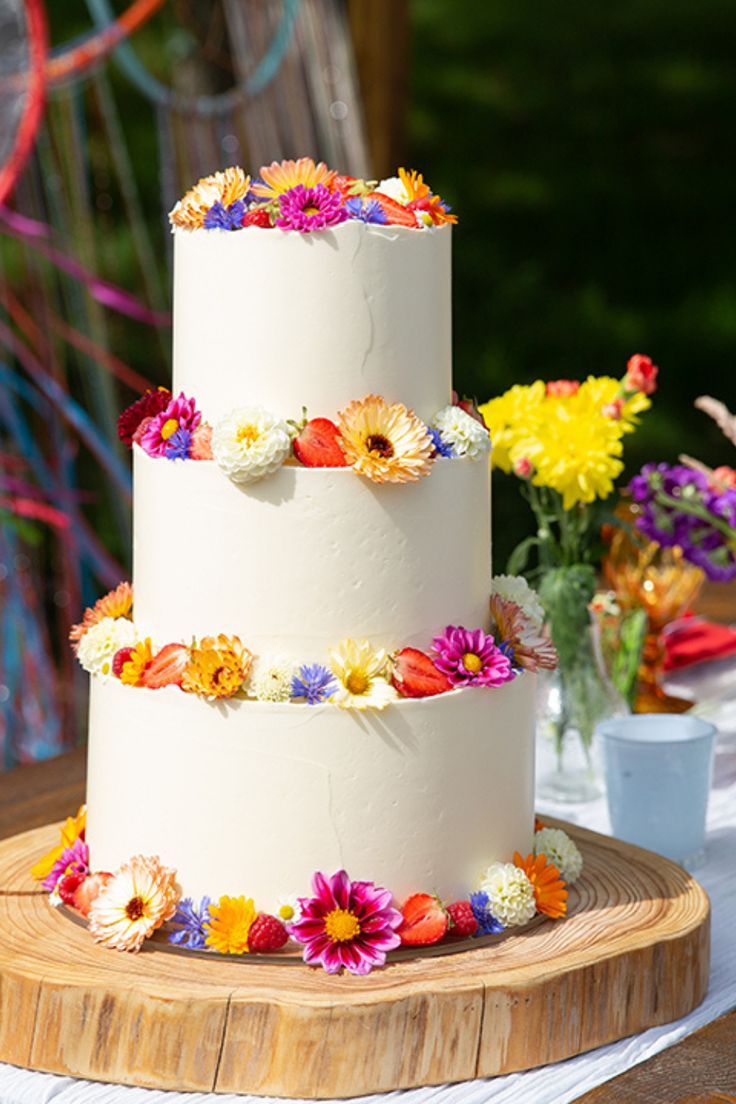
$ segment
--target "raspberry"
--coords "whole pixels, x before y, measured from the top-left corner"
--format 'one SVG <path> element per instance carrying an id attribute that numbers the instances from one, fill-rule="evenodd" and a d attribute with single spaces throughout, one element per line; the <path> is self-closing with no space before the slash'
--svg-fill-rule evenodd
<path id="1" fill-rule="evenodd" d="M 85 881 L 87 875 L 76 871 L 72 871 L 61 878 L 57 887 L 59 895 L 64 904 L 69 905 L 73 905 L 77 888 Z"/>
<path id="2" fill-rule="evenodd" d="M 288 939 L 288 933 L 282 922 L 272 915 L 259 913 L 251 927 L 248 936 L 248 947 L 251 952 L 268 952 L 275 951 L 284 946 Z"/>
<path id="3" fill-rule="evenodd" d="M 468 900 L 461 900 L 447 906 L 447 912 L 450 918 L 451 924 L 448 934 L 456 938 L 466 938 L 476 935 L 478 928 L 478 923 Z"/>
<path id="4" fill-rule="evenodd" d="M 129 660 L 134 648 L 130 647 L 125 647 L 118 650 L 113 657 L 112 666 L 112 673 L 115 678 L 120 678 L 123 666 Z"/>

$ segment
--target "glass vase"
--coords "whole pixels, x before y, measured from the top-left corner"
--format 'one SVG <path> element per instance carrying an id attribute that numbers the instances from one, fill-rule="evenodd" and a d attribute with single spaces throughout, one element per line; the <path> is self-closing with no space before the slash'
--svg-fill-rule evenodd
<path id="1" fill-rule="evenodd" d="M 540 593 L 547 615 L 550 632 L 558 652 L 559 665 L 556 671 L 540 681 L 540 700 L 538 704 L 538 774 L 537 793 L 540 798 L 563 803 L 587 802 L 596 798 L 604 791 L 595 743 L 595 728 L 601 720 L 629 713 L 626 702 L 609 679 L 602 658 L 597 622 L 591 618 L 589 607 L 595 588 L 595 576 L 588 564 L 556 569 L 542 579 Z"/>

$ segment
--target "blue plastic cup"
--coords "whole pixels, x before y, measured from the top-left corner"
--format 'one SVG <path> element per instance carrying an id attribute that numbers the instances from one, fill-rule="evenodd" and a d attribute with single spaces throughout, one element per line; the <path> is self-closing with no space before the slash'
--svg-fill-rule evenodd
<path id="1" fill-rule="evenodd" d="M 642 714 L 611 719 L 598 725 L 606 780 L 608 804 L 612 830 L 616 837 L 663 855 L 692 870 L 704 859 L 706 813 L 712 775 L 716 727 L 694 716 L 678 714 Z"/>

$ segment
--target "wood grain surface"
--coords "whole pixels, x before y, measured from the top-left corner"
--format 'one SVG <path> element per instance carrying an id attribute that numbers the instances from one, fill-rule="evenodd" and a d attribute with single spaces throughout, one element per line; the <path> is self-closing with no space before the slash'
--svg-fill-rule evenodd
<path id="1" fill-rule="evenodd" d="M 566 826 L 582 848 L 587 868 L 571 896 L 571 916 L 494 945 L 453 956 L 398 962 L 365 978 L 331 977 L 313 969 L 174 955 L 149 947 L 135 957 L 97 948 L 83 928 L 51 908 L 27 873 L 31 863 L 54 842 L 56 830 L 46 826 L 0 843 L 0 1061 L 73 1076 L 161 1088 L 330 1098 L 507 1073 L 558 1060 L 686 1014 L 702 1000 L 707 986 L 709 962 L 709 908 L 706 894 L 684 870 L 654 855 L 581 829 Z"/>

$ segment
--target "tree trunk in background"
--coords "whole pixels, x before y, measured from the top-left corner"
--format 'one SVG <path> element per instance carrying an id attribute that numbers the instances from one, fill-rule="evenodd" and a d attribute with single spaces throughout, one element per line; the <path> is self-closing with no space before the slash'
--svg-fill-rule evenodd
<path id="1" fill-rule="evenodd" d="M 408 130 L 407 126 L 409 77 L 410 20 L 409 0 L 348 0 L 348 16 L 359 79 L 373 173 L 378 179 L 395 173 L 397 166 L 405 164 L 408 156 Z"/>

